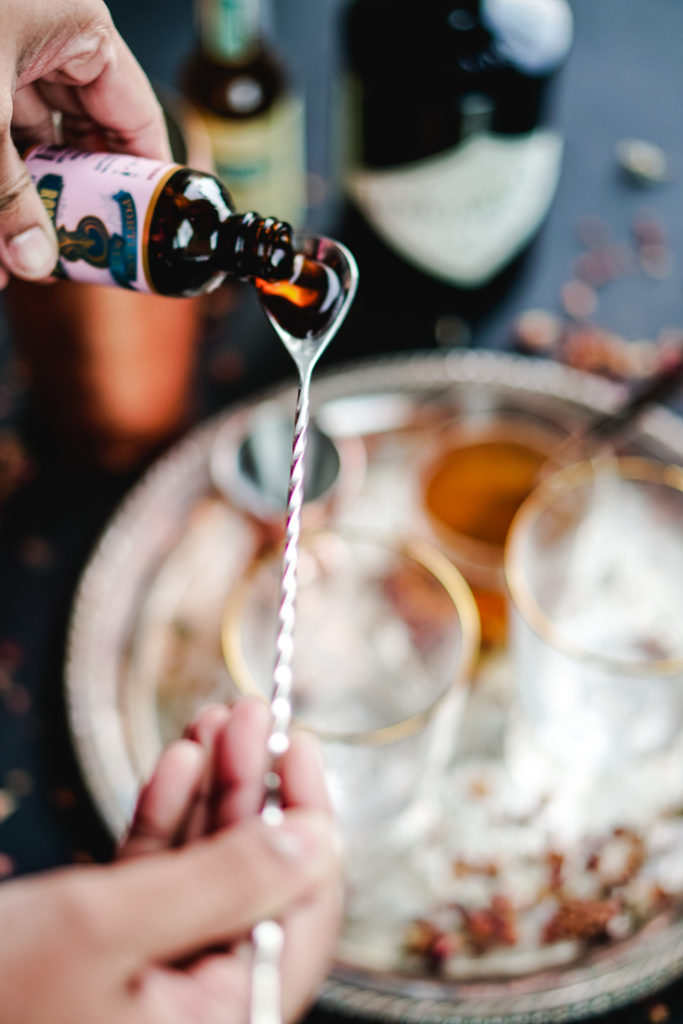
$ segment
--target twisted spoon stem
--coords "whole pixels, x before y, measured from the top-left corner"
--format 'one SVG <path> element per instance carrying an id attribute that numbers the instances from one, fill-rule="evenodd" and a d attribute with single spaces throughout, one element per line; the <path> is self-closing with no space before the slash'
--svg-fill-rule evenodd
<path id="1" fill-rule="evenodd" d="M 310 380 L 313 364 L 299 363 L 299 376 L 287 503 L 284 547 L 271 702 L 272 723 L 267 743 L 268 763 L 264 783 L 265 793 L 260 816 L 271 827 L 283 821 L 281 776 L 277 764 L 289 746 L 289 731 L 292 715 L 292 664 L 297 584 L 298 553 L 303 504 L 305 460 L 309 409 Z M 283 927 L 276 921 L 264 920 L 253 928 L 254 960 L 252 973 L 251 1024 L 281 1024 L 281 982 L 279 966 L 284 940 Z"/>
<path id="2" fill-rule="evenodd" d="M 298 387 L 287 504 L 285 536 L 278 617 L 278 628 L 275 645 L 275 657 L 271 703 L 272 723 L 267 745 L 270 762 L 265 781 L 265 796 L 261 814 L 264 820 L 275 823 L 281 821 L 281 778 L 276 768 L 277 761 L 289 748 L 289 730 L 292 714 L 292 660 L 293 654 L 299 542 L 303 507 L 306 444 L 309 416 L 310 368 L 302 373 Z"/>

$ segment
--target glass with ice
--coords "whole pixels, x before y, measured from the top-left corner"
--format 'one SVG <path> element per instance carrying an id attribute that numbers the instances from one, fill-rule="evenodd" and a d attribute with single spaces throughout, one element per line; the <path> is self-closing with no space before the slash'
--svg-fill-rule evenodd
<path id="1" fill-rule="evenodd" d="M 457 731 L 478 646 L 478 619 L 474 600 L 462 577 L 445 555 L 420 538 L 387 536 L 369 531 L 328 527 L 302 532 L 293 669 L 293 706 L 296 723 L 314 732 L 321 741 L 330 793 L 349 851 L 365 849 L 376 842 L 389 846 L 414 841 L 432 814 L 439 811 L 435 787 L 441 770 L 457 744 Z M 268 641 L 275 627 L 279 551 L 271 551 L 256 561 L 228 598 L 223 625 L 223 646 L 227 667 L 239 691 L 270 697 L 272 644 Z"/>
<path id="2" fill-rule="evenodd" d="M 681 735 L 683 727 L 683 469 L 652 460 L 614 457 L 571 465 L 545 480 L 520 507 L 510 530 L 505 556 L 506 576 L 511 600 L 512 636 L 519 714 L 528 742 L 559 770 L 588 780 L 606 772 L 619 772 L 665 752 Z"/>

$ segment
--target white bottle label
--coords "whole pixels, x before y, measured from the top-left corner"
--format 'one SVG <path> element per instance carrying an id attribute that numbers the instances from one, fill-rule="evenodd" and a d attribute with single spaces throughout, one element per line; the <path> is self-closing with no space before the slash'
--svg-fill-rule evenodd
<path id="1" fill-rule="evenodd" d="M 57 276 L 94 284 L 116 285 L 141 292 L 152 291 L 146 264 L 146 244 L 150 217 L 157 197 L 163 186 L 179 165 L 127 155 L 85 152 L 52 146 L 37 146 L 26 156 L 26 166 L 56 229 L 59 246 L 59 261 L 55 272 Z"/>
<path id="2" fill-rule="evenodd" d="M 491 278 L 524 248 L 542 222 L 555 194 L 561 167 L 563 141 L 556 132 L 540 129 L 524 135 L 506 136 L 485 132 L 474 135 L 449 152 L 389 171 L 357 170 L 347 179 L 350 195 L 378 236 L 404 259 L 429 275 L 465 288 L 476 287 Z"/>
<path id="3" fill-rule="evenodd" d="M 291 222 L 295 227 L 302 223 L 306 206 L 304 103 L 299 97 L 289 96 L 278 102 L 266 113 L 239 121 L 231 121 L 200 110 L 211 138 L 215 171 L 227 188 L 239 213 L 250 211 Z M 239 80 L 234 80 L 232 88 L 239 87 Z"/>

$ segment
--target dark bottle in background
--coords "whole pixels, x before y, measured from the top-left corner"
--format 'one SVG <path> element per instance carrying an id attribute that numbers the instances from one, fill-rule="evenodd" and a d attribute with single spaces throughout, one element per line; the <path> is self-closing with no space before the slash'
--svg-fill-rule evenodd
<path id="1" fill-rule="evenodd" d="M 285 67 L 271 47 L 265 35 L 262 0 L 196 0 L 197 46 L 182 74 L 182 90 L 201 116 L 210 136 L 215 172 L 226 184 L 239 210 L 276 211 L 278 216 L 298 226 L 303 222 L 306 205 L 306 162 L 304 101 L 295 90 Z"/>
<path id="2" fill-rule="evenodd" d="M 573 18 L 565 0 L 425 0 L 420 6 L 406 0 L 351 0 L 343 16 L 342 35 L 346 59 L 343 106 L 345 223 L 340 232 L 359 260 L 361 287 L 355 315 L 362 332 L 373 332 L 368 342 L 382 348 L 425 346 L 437 339 L 449 343 L 448 324 L 472 320 L 493 304 L 542 224 L 555 195 L 561 168 L 563 140 L 552 124 L 552 85 L 570 50 Z"/>

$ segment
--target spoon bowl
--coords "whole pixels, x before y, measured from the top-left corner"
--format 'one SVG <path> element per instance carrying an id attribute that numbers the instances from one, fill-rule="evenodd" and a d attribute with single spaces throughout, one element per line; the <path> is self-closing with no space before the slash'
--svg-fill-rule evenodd
<path id="1" fill-rule="evenodd" d="M 355 296 L 359 276 L 356 262 L 350 251 L 341 243 L 323 236 L 304 234 L 296 234 L 293 241 L 296 252 L 322 266 L 336 278 L 339 286 L 332 298 L 324 319 L 318 326 L 300 336 L 288 331 L 269 307 L 267 295 L 260 294 L 261 303 L 273 327 L 301 373 L 310 372 L 341 326 Z"/>

